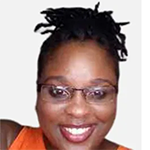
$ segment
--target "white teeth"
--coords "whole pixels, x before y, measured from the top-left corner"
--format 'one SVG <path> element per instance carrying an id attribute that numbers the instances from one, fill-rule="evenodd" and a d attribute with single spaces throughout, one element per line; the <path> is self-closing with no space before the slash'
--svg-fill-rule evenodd
<path id="1" fill-rule="evenodd" d="M 74 135 L 77 135 L 82 134 L 86 132 L 91 128 L 89 127 L 87 128 L 65 128 L 65 130 Z"/>

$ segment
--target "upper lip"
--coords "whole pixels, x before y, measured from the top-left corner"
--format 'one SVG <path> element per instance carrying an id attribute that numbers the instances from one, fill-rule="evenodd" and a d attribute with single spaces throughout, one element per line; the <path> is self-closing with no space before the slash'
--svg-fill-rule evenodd
<path id="1" fill-rule="evenodd" d="M 64 124 L 66 125 L 61 125 L 62 127 L 71 128 L 84 128 L 91 127 L 96 124 Z"/>

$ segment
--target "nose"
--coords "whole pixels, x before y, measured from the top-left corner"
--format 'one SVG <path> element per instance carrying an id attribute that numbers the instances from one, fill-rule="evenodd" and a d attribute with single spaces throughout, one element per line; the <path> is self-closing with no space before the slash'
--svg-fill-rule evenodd
<path id="1" fill-rule="evenodd" d="M 69 102 L 65 109 L 65 112 L 69 115 L 75 118 L 83 118 L 88 116 L 91 112 L 90 113 L 90 108 L 89 103 L 88 105 L 86 101 L 83 97 L 82 95 L 81 97 L 81 92 L 79 95 L 79 93 L 75 95 L 70 101 L 70 104 Z"/>

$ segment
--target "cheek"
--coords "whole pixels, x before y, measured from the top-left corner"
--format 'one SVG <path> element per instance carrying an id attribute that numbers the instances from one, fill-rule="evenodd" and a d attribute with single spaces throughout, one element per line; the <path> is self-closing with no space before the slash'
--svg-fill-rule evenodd
<path id="1" fill-rule="evenodd" d="M 102 123 L 106 124 L 113 121 L 115 119 L 116 111 L 116 101 L 113 102 L 109 104 L 97 106 L 95 106 L 95 111 L 96 109 L 95 114 L 96 118 L 101 122 L 104 122 Z"/>
<path id="2" fill-rule="evenodd" d="M 57 105 L 49 103 L 49 102 L 44 101 L 39 98 L 38 97 L 36 108 L 39 121 L 40 126 L 42 129 L 44 133 L 44 134 L 50 142 L 52 145 L 57 146 L 63 144 L 61 141 L 62 141 L 62 139 L 59 128 L 58 127 L 59 123 L 62 121 L 63 117 L 62 112 L 63 112 L 62 110 L 62 106 Z"/>
<path id="3" fill-rule="evenodd" d="M 58 117 L 59 118 L 61 119 L 60 116 L 62 114 L 62 110 L 61 106 L 57 105 L 57 106 L 48 102 L 40 100 L 39 98 L 37 102 L 37 106 L 36 109 L 37 107 L 37 112 L 40 124 L 44 124 L 45 126 L 48 125 L 57 124 L 59 121 Z"/>

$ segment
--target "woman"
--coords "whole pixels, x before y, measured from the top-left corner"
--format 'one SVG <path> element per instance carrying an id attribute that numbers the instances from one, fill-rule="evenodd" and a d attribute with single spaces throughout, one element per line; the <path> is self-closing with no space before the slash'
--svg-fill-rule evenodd
<path id="1" fill-rule="evenodd" d="M 116 114 L 116 109 L 118 88 L 119 70 L 119 61 L 123 61 L 126 60 L 127 52 L 125 45 L 125 35 L 120 32 L 120 26 L 128 24 L 129 23 L 116 23 L 111 16 L 112 12 L 108 11 L 104 12 L 98 12 L 99 2 L 94 10 L 81 8 L 70 8 L 48 9 L 42 12 L 45 16 L 47 23 L 41 23 L 36 26 L 35 31 L 36 31 L 42 27 L 55 27 L 55 29 L 47 29 L 41 34 L 50 33 L 51 34 L 42 45 L 38 61 L 37 95 L 37 100 L 36 109 L 40 125 L 40 128 L 33 128 L 21 125 L 11 121 L 1 121 L 2 134 L 1 137 L 1 149 L 17 150 L 16 149 L 22 150 L 24 149 L 29 150 L 33 149 L 42 150 L 48 149 L 53 150 L 128 150 L 128 149 L 106 139 L 104 138 L 112 127 Z"/>

